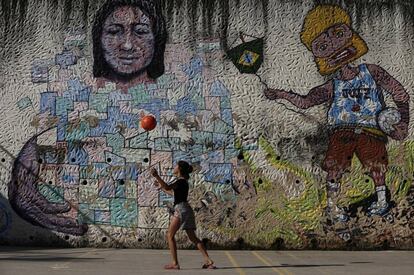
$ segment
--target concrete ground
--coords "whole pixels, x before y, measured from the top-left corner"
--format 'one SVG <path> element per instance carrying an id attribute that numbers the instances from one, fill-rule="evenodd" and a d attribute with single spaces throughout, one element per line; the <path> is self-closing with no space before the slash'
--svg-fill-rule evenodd
<path id="1" fill-rule="evenodd" d="M 164 271 L 162 266 L 170 261 L 168 250 L 107 249 L 82 248 L 78 249 L 48 249 L 40 248 L 0 247 L 0 275 L 45 275 L 62 274 L 103 275 L 114 274 L 118 275 L 141 274 L 224 274 L 258 274 L 262 275 L 269 274 L 289 275 L 298 274 L 388 274 L 395 275 L 414 274 L 414 251 L 363 251 L 359 252 L 343 251 L 210 251 L 210 255 L 215 260 L 218 270 L 201 270 L 202 259 L 196 250 L 179 250 L 179 258 L 182 269 L 178 271 Z"/>

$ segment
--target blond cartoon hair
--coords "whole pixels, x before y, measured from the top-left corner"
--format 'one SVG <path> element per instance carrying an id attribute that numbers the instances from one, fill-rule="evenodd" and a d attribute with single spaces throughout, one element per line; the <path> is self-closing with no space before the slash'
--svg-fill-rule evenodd
<path id="1" fill-rule="evenodd" d="M 302 30 L 300 36 L 302 42 L 310 51 L 311 49 L 313 40 L 316 38 L 327 29 L 332 26 L 340 24 L 345 24 L 351 27 L 351 19 L 347 12 L 338 6 L 334 5 L 319 5 L 310 11 L 309 11 L 305 18 Z"/>
<path id="2" fill-rule="evenodd" d="M 352 22 L 350 17 L 346 11 L 337 5 L 319 5 L 309 11 L 304 20 L 303 27 L 300 36 L 302 42 L 312 53 L 312 42 L 319 36 L 329 28 L 339 25 L 347 25 L 352 31 L 352 37 L 343 48 L 338 50 L 342 50 L 345 48 L 354 48 L 355 52 L 353 55 L 346 59 L 336 62 L 332 62 L 337 52 L 331 57 L 318 57 L 314 56 L 314 59 L 317 65 L 319 73 L 323 75 L 328 75 L 335 72 L 344 65 L 354 61 L 368 52 L 368 48 L 365 42 L 351 27 Z"/>

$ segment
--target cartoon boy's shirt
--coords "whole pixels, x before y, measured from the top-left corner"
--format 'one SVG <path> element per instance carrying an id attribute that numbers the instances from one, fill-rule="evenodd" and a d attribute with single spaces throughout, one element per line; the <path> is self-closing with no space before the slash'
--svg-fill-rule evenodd
<path id="1" fill-rule="evenodd" d="M 332 104 L 328 112 L 328 123 L 330 127 L 344 127 L 348 126 L 355 127 L 360 127 L 379 128 L 377 121 L 377 116 L 385 106 L 382 93 L 380 89 L 377 86 L 365 63 L 359 66 L 359 74 L 351 80 L 344 80 L 334 79 L 334 92 Z"/>

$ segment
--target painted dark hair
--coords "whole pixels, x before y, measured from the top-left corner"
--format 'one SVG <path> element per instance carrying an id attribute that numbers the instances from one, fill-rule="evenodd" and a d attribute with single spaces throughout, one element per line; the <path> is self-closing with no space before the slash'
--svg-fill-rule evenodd
<path id="1" fill-rule="evenodd" d="M 188 180 L 190 178 L 190 174 L 193 172 L 193 168 L 188 162 L 181 160 L 180 159 L 177 164 L 179 168 L 181 176 Z"/>
<path id="2" fill-rule="evenodd" d="M 114 70 L 113 70 L 105 60 L 101 42 L 101 38 L 103 31 L 103 26 L 106 19 L 115 9 L 125 6 L 130 6 L 139 8 L 143 13 L 149 17 L 152 23 L 152 30 L 154 34 L 154 55 L 152 60 L 147 69 L 148 74 L 151 78 L 155 79 L 162 75 L 165 69 L 164 64 L 164 54 L 167 35 L 164 18 L 162 14 L 160 6 L 157 0 L 108 0 L 97 12 L 92 30 L 93 46 L 93 56 L 94 60 L 93 69 L 93 73 L 95 77 L 104 77 L 109 78 L 114 75 L 121 75 Z"/>

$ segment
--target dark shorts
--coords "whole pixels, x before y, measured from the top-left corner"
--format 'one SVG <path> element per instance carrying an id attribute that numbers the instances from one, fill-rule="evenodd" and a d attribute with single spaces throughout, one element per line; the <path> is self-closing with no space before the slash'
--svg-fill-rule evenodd
<path id="1" fill-rule="evenodd" d="M 386 148 L 386 137 L 373 135 L 364 131 L 360 132 L 352 130 L 336 130 L 331 133 L 329 137 L 329 145 L 323 165 L 323 169 L 326 171 L 343 171 L 349 168 L 351 165 L 353 155 L 355 154 L 365 168 L 371 171 L 380 171 L 385 172 L 388 164 L 388 158 Z"/>
<path id="2" fill-rule="evenodd" d="M 179 218 L 180 222 L 180 228 L 184 230 L 196 230 L 196 225 L 194 212 L 190 205 L 186 202 L 182 202 L 174 206 L 174 217 L 175 217 Z"/>

